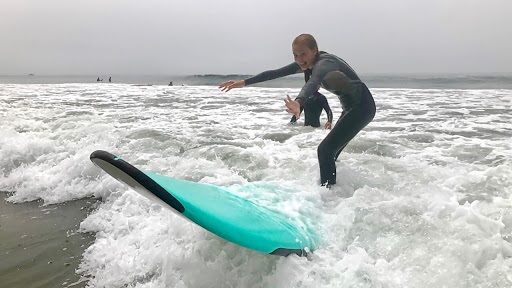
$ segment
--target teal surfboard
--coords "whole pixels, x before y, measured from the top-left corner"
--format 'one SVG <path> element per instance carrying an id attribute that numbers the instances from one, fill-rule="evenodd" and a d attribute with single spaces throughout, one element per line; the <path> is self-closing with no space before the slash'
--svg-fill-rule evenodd
<path id="1" fill-rule="evenodd" d="M 313 250 L 312 241 L 305 231 L 295 226 L 288 217 L 267 209 L 213 185 L 187 181 L 140 170 L 116 156 L 105 151 L 97 150 L 89 156 L 93 163 L 118 180 L 127 184 L 144 196 L 170 209 L 209 231 L 229 241 L 247 248 L 266 253 L 283 256 L 294 254 L 301 256 L 306 256 L 308 252 Z"/>

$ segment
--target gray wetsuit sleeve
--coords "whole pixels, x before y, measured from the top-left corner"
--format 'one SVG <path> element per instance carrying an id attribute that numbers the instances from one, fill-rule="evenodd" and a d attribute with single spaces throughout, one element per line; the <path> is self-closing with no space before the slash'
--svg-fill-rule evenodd
<path id="1" fill-rule="evenodd" d="M 296 62 L 293 63 L 278 69 L 274 70 L 269 70 L 256 75 L 247 79 L 245 79 L 245 85 L 249 85 L 274 79 L 302 72 L 301 68 Z"/>
<path id="2" fill-rule="evenodd" d="M 315 65 L 310 78 L 307 82 L 303 87 L 298 95 L 295 100 L 299 102 L 302 105 L 317 91 L 327 73 L 338 70 L 338 64 L 329 59 L 321 59 Z"/>

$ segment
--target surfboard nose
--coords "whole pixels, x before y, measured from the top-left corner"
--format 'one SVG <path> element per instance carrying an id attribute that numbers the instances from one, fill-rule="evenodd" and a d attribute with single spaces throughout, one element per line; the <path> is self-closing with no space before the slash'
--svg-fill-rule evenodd
<path id="1" fill-rule="evenodd" d="M 141 194 L 152 200 L 159 200 L 173 208 L 179 213 L 183 213 L 185 210 L 184 206 L 173 196 L 146 174 L 132 165 L 118 157 L 108 152 L 101 150 L 97 150 L 90 154 L 90 160 L 97 166 L 113 177 L 128 185 Z"/>

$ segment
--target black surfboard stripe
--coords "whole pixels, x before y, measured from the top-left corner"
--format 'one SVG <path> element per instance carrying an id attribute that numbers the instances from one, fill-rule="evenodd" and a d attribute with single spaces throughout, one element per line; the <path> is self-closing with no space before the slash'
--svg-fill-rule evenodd
<path id="1" fill-rule="evenodd" d="M 279 248 L 270 253 L 270 254 L 274 255 L 283 256 L 285 257 L 291 254 L 296 254 L 299 256 L 303 257 L 307 256 L 307 252 L 302 249 L 291 249 L 283 248 Z"/>
<path id="2" fill-rule="evenodd" d="M 94 164 L 94 159 L 99 159 L 109 163 L 117 168 L 132 178 L 141 185 L 163 201 L 182 214 L 185 210 L 184 206 L 173 196 L 169 193 L 162 187 L 149 177 L 141 171 L 132 165 L 116 156 L 108 152 L 101 150 L 95 150 L 90 156 L 91 162 L 92 160 Z"/>

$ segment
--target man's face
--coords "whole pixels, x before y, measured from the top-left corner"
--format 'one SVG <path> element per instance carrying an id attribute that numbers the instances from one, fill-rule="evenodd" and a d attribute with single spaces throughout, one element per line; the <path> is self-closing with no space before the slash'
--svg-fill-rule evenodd
<path id="1" fill-rule="evenodd" d="M 316 48 L 314 49 L 310 49 L 307 45 L 306 43 L 298 43 L 300 44 L 292 45 L 292 50 L 294 57 L 295 62 L 300 66 L 302 70 L 312 69 L 318 50 Z"/>

